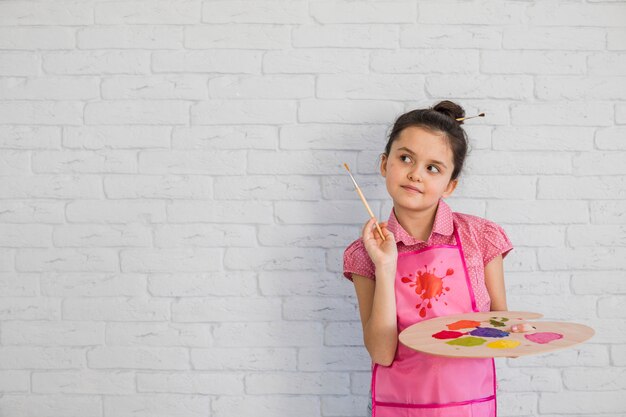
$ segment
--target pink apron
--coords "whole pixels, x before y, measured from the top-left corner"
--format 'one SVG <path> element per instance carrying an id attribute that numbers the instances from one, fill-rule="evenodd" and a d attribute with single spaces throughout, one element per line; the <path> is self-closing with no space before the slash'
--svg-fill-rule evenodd
<path id="1" fill-rule="evenodd" d="M 389 366 L 374 365 L 372 371 L 372 417 L 496 417 L 495 366 L 493 359 L 473 358 L 447 358 L 421 353 L 410 349 L 399 342 L 393 363 Z M 475 300 L 466 266 L 459 235 L 455 227 L 454 234 L 457 245 L 432 245 L 417 251 L 399 254 L 395 284 L 398 332 L 415 323 L 435 317 L 477 311 Z"/>

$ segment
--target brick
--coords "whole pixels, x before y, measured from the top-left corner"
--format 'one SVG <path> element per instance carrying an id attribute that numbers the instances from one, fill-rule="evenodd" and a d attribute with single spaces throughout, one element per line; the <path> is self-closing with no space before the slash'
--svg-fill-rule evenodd
<path id="1" fill-rule="evenodd" d="M 150 77 L 146 76 L 119 76 L 112 78 L 103 78 L 101 86 L 102 98 L 107 99 L 168 99 L 201 100 L 208 98 L 206 83 L 206 77 L 195 75 L 176 75 L 170 75 L 154 76 Z"/>
<path id="2" fill-rule="evenodd" d="M 313 1 L 310 5 L 310 12 L 315 21 L 323 24 L 342 23 L 411 23 L 416 21 L 417 14 L 417 10 L 414 3 L 406 1 L 392 1 L 381 3 L 370 1 L 365 1 L 356 3 L 350 1 L 342 0 L 340 1 Z"/>
<path id="3" fill-rule="evenodd" d="M 70 101 L 5 101 L 0 103 L 0 124 L 27 125 L 79 125 L 83 124 L 83 119 L 84 105 L 82 102 Z"/>
<path id="4" fill-rule="evenodd" d="M 563 3 L 559 4 L 555 3 L 538 3 L 529 5 L 526 11 L 528 18 L 528 24 L 538 26 L 542 25 L 553 26 L 557 25 L 574 27 L 579 26 L 595 26 L 603 28 L 614 26 L 622 27 L 624 22 L 623 18 L 626 14 L 626 6 L 623 4 L 599 4 Z"/>
<path id="5" fill-rule="evenodd" d="M 155 223 L 164 222 L 166 217 L 165 201 L 119 200 L 121 201 L 109 200 L 92 200 L 83 199 L 67 203 L 66 213 L 68 221 L 87 223 L 127 223 L 125 222 Z"/>
<path id="6" fill-rule="evenodd" d="M 259 150 L 248 153 L 248 167 L 247 172 L 250 174 L 294 174 L 319 176 L 320 175 L 335 174 L 346 169 L 340 164 L 347 163 L 350 167 L 355 165 L 354 155 L 347 152 L 321 151 L 267 151 Z M 292 161 L 297 161 L 298 165 L 296 166 L 291 165 Z"/>
<path id="7" fill-rule="evenodd" d="M 235 175 L 245 171 L 246 159 L 246 151 L 242 150 L 209 151 L 187 150 L 164 150 L 162 151 L 148 151 L 140 152 L 138 156 L 139 164 L 139 172 L 143 174 L 199 174 L 216 176 L 229 175 Z"/>
<path id="8" fill-rule="evenodd" d="M 154 243 L 155 247 L 166 248 L 189 247 L 248 247 L 253 246 L 256 239 L 256 230 L 254 226 L 244 225 L 227 225 L 186 224 L 182 225 L 159 225 L 154 230 Z"/>
<path id="9" fill-rule="evenodd" d="M 383 73 L 414 74 L 440 72 L 445 68 L 451 73 L 470 73 L 474 71 L 478 71 L 479 60 L 477 51 L 457 50 L 425 49 L 401 49 L 392 51 L 378 50 L 371 52 L 371 62 L 372 72 Z"/>
<path id="10" fill-rule="evenodd" d="M 456 197 L 479 198 L 496 198 L 519 199 L 534 199 L 536 192 L 535 179 L 530 176 L 511 176 L 503 175 L 496 177 L 485 175 L 474 175 L 463 178 L 455 191 Z"/>
<path id="11" fill-rule="evenodd" d="M 405 48 L 433 48 L 432 50 L 422 49 L 411 51 L 392 51 L 396 52 L 424 56 L 421 54 L 435 53 L 447 58 L 446 62 L 455 62 L 448 67 L 444 62 L 423 62 L 422 64 L 429 65 L 436 72 L 441 72 L 444 67 L 446 73 L 455 72 L 469 72 L 476 71 L 478 66 L 478 51 L 461 51 L 467 49 L 478 49 L 482 50 L 501 49 L 502 39 L 502 33 L 490 27 L 470 24 L 466 25 L 451 25 L 445 24 L 445 30 L 442 30 L 442 26 L 437 24 L 421 24 L 415 25 L 402 25 L 400 29 L 400 47 Z M 471 56 L 475 65 L 465 69 L 460 58 L 465 56 Z M 441 49 L 456 49 L 453 54 Z M 389 53 L 386 51 L 380 51 L 380 53 Z M 416 56 L 415 61 L 421 61 Z M 375 50 L 374 54 L 379 52 Z"/>
<path id="12" fill-rule="evenodd" d="M 626 283 L 623 279 L 623 274 L 618 271 L 594 271 L 590 272 L 582 271 L 576 271 L 572 274 L 571 287 L 574 294 L 602 294 L 606 295 L 613 294 L 626 294 Z"/>
<path id="13" fill-rule="evenodd" d="M 595 224 L 626 224 L 626 202 L 622 201 L 590 201 L 591 222 Z"/>
<path id="14" fill-rule="evenodd" d="M 200 102 L 191 106 L 191 125 L 240 124 L 284 124 L 296 122 L 297 105 L 296 101 L 286 100 L 260 100 L 213 100 L 206 102 Z"/>
<path id="15" fill-rule="evenodd" d="M 607 28 L 607 50 L 626 50 L 626 29 L 622 28 Z"/>
<path id="16" fill-rule="evenodd" d="M 305 100 L 300 102 L 298 110 L 298 122 L 344 123 L 365 124 L 375 124 L 388 123 L 403 113 L 403 109 L 399 103 L 389 101 L 369 100 L 360 100 L 356 101 L 342 100 Z"/>
<path id="17" fill-rule="evenodd" d="M 260 371 L 267 371 L 296 370 L 297 356 L 297 349 L 293 348 L 272 348 L 265 347 L 261 348 L 221 348 L 199 349 L 191 349 L 191 362 L 193 369 L 197 370 Z M 231 407 L 230 412 L 234 412 Z"/>
<path id="18" fill-rule="evenodd" d="M 154 73 L 169 72 L 198 73 L 249 73 L 253 74 L 261 72 L 261 67 L 263 52 L 250 50 L 225 50 L 216 49 L 205 51 L 160 51 L 152 53 L 152 68 Z"/>
<path id="19" fill-rule="evenodd" d="M 41 294 L 52 297 L 87 297 L 98 296 L 102 297 L 111 296 L 146 296 L 146 278 L 140 274 L 104 273 L 69 273 L 65 272 L 63 273 L 47 273 L 40 277 Z"/>
<path id="20" fill-rule="evenodd" d="M 42 3 L 31 1 L 7 1 L 0 4 L 0 25 L 4 26 L 21 25 L 39 26 L 40 25 L 76 26 L 81 25 L 89 25 L 94 23 L 93 14 L 93 4 L 71 1 L 59 1 Z"/>
<path id="21" fill-rule="evenodd" d="M 189 103 L 175 100 L 149 102 L 137 100 L 122 100 L 118 101 L 111 101 L 91 102 L 86 104 L 84 113 L 85 115 L 85 124 L 98 125 L 108 125 L 129 124 L 133 125 L 150 124 L 160 125 L 167 124 L 187 124 L 189 121 Z"/>
<path id="22" fill-rule="evenodd" d="M 495 175 L 499 174 L 508 175 L 514 175 L 518 174 L 522 175 L 563 174 L 568 174 L 572 173 L 572 156 L 563 152 L 523 152 L 519 151 L 515 152 L 477 151 L 473 150 L 465 163 L 463 168 L 468 175 Z"/>
<path id="23" fill-rule="evenodd" d="M 65 127 L 63 131 L 63 147 L 77 149 L 90 149 L 99 150 L 104 148 L 109 149 L 140 149 L 169 148 L 172 128 L 168 126 L 111 126 L 102 125 L 98 126 Z"/>
<path id="24" fill-rule="evenodd" d="M 585 27 L 544 27 L 538 26 L 532 27 L 521 26 L 512 26 L 504 28 L 502 45 L 504 50 L 512 50 L 516 49 L 525 50 L 555 50 L 584 51 L 605 50 L 605 42 L 606 34 L 605 29 L 601 28 Z M 571 41 L 576 38 L 576 42 Z"/>
<path id="25" fill-rule="evenodd" d="M 309 14 L 309 4 L 305 1 L 266 1 L 260 2 L 238 1 L 218 1 L 214 2 L 204 2 L 202 12 L 202 21 L 210 23 L 260 23 L 283 24 L 299 24 L 308 23 L 312 20 Z"/>
<path id="26" fill-rule="evenodd" d="M 289 322 L 277 321 L 266 323 L 225 323 L 217 325 L 213 333 L 215 337 L 215 341 L 214 346 L 219 347 L 288 347 L 318 346 L 322 343 L 323 327 L 321 323 L 307 322 Z"/>
<path id="27" fill-rule="evenodd" d="M 326 73 L 334 74 L 353 73 L 369 73 L 369 56 L 366 51 L 358 50 L 314 48 L 312 49 L 304 49 L 268 51 L 263 55 L 263 73 L 272 73 L 295 74 L 304 73 L 308 74 L 313 73 L 321 74 Z"/>
<path id="28" fill-rule="evenodd" d="M 189 369 L 189 354 L 187 349 L 175 347 L 119 347 L 99 346 L 92 349 L 87 352 L 87 359 L 89 368 L 96 369 L 136 369 L 159 370 L 185 370 Z"/>
<path id="29" fill-rule="evenodd" d="M 0 213 L 0 221 L 11 223 L 29 223 L 33 222 L 50 223 L 65 223 L 64 207 L 65 203 L 56 201 L 20 200 L 13 201 L 11 200 L 4 200 L 1 205 L 2 209 Z"/>
<path id="30" fill-rule="evenodd" d="M 106 334 L 106 344 L 110 346 L 158 346 L 173 347 L 177 346 L 188 347 L 207 347 L 212 345 L 211 325 L 203 323 L 193 323 L 185 324 L 165 322 L 139 322 L 135 323 L 111 322 L 107 323 Z"/>
<path id="31" fill-rule="evenodd" d="M 626 412 L 626 406 L 622 400 L 623 396 L 622 391 L 590 392 L 577 392 L 568 391 L 559 393 L 542 393 L 539 403 L 539 410 L 541 414 L 550 413 L 582 414 L 587 413 L 621 413 Z"/>
<path id="32" fill-rule="evenodd" d="M 562 272 L 525 271 L 521 272 L 507 272 L 505 278 L 507 293 L 519 295 L 549 295 L 560 296 L 571 293 L 570 289 L 571 273 L 567 272 Z M 508 260 L 507 257 L 505 264 Z"/>
<path id="33" fill-rule="evenodd" d="M 291 47 L 290 36 L 290 26 L 255 24 L 212 24 L 203 26 L 189 26 L 185 27 L 185 38 L 184 47 L 190 49 L 202 49 L 221 48 L 234 49 L 238 48 L 243 49 L 287 49 Z"/>
<path id="34" fill-rule="evenodd" d="M 258 239 L 261 244 L 268 246 L 275 246 L 284 245 L 290 247 L 324 247 L 328 248 L 341 246 L 347 243 L 348 236 L 356 236 L 360 235 L 360 228 L 352 226 L 334 225 L 329 226 L 311 225 L 297 226 L 285 225 L 272 225 L 270 226 L 259 226 L 258 233 Z"/>
<path id="35" fill-rule="evenodd" d="M 539 74 L 544 75 L 548 74 L 579 75 L 586 74 L 587 66 L 587 54 L 580 52 L 559 51 L 509 50 L 485 50 L 481 51 L 480 64 L 480 69 L 481 73 L 501 74 Z"/>
<path id="36" fill-rule="evenodd" d="M 159 415 L 172 415 L 176 414 L 182 417 L 200 417 L 209 414 L 211 400 L 208 396 L 196 395 L 166 394 L 149 395 L 151 394 L 136 394 L 129 396 L 113 396 L 103 397 L 104 408 L 113 415 L 120 416 L 125 416 L 134 415 L 138 417 L 145 417 Z"/>
<path id="37" fill-rule="evenodd" d="M 370 99 L 393 100 L 404 100 L 425 99 L 425 93 L 423 88 L 424 82 L 424 77 L 420 75 L 378 75 L 374 74 L 368 75 L 322 75 L 317 76 L 316 91 L 316 97 L 326 99 Z"/>
<path id="38" fill-rule="evenodd" d="M 623 199 L 626 194 L 626 187 L 624 187 L 625 177 L 615 176 L 586 176 L 582 177 L 560 176 L 556 176 L 543 177 L 539 178 L 537 186 L 538 190 L 537 199 L 557 199 L 576 200 L 599 199 Z"/>
<path id="39" fill-rule="evenodd" d="M 595 246 L 599 247 L 626 246 L 626 226 L 618 227 L 611 225 L 602 226 L 600 225 L 572 225 L 568 227 L 567 240 L 569 246 L 576 247 L 584 247 Z"/>
<path id="40" fill-rule="evenodd" d="M 212 193 L 211 178 L 199 176 L 175 175 L 119 175 L 117 176 L 108 176 L 104 178 L 104 182 L 105 192 L 108 198 L 114 199 L 135 198 L 147 198 L 200 199 L 211 197 Z"/>
<path id="41" fill-rule="evenodd" d="M 434 3 L 427 2 L 419 4 L 418 11 L 418 23 L 431 23 L 451 25 L 462 24 L 485 25 L 514 25 L 524 23 L 525 4 L 505 4 L 501 2 L 492 0 L 481 0 L 470 3 L 461 3 L 451 0 L 445 0 Z"/>
<path id="42" fill-rule="evenodd" d="M 254 272 L 238 271 L 230 271 L 226 272 L 219 271 L 215 272 L 185 273 L 178 272 L 166 274 L 151 274 L 148 278 L 148 290 L 150 294 L 154 296 L 177 297 L 222 296 L 249 296 L 257 294 L 257 281 Z"/>
<path id="43" fill-rule="evenodd" d="M 76 34 L 78 49 L 178 49 L 182 48 L 183 38 L 183 28 L 174 26 L 92 26 L 79 29 Z"/>
<path id="44" fill-rule="evenodd" d="M 324 345 L 329 346 L 363 346 L 364 342 L 361 324 L 360 320 L 360 321 L 328 323 L 325 329 L 324 338 Z M 354 292 L 354 288 L 350 288 L 351 292 Z"/>
<path id="45" fill-rule="evenodd" d="M 59 127 L 47 126 L 0 126 L 0 148 L 5 149 L 58 149 L 61 144 L 61 130 Z"/>
<path id="46" fill-rule="evenodd" d="M 169 308 L 170 304 L 169 300 L 149 298 L 145 297 L 84 297 L 68 298 L 64 299 L 63 310 L 63 318 L 69 320 L 94 321 L 158 321 L 169 320 L 170 314 Z"/>
<path id="47" fill-rule="evenodd" d="M 0 76 L 36 76 L 40 74 L 41 61 L 41 57 L 31 53 L 19 52 L 0 52 Z"/>
<path id="48" fill-rule="evenodd" d="M 85 355 L 86 348 L 55 347 L 9 346 L 0 347 L 0 369 L 82 369 L 86 366 Z M 7 409 L 3 407 L 3 411 Z"/>
<path id="49" fill-rule="evenodd" d="M 342 371 L 365 370 L 371 368 L 371 360 L 366 350 L 359 347 L 317 347 L 313 348 L 301 348 L 298 360 L 298 369 L 302 371 L 313 371 L 317 372 L 324 371 Z"/>
<path id="50" fill-rule="evenodd" d="M 514 105 L 511 109 L 511 116 L 513 124 L 518 125 L 549 125 L 592 126 L 605 126 L 613 124 L 612 117 L 613 114 L 611 106 L 605 103 L 586 101 L 585 102 L 547 103 L 522 104 Z"/>
<path id="51" fill-rule="evenodd" d="M 342 278 L 341 275 L 333 272 L 320 272 L 300 271 L 296 272 L 288 271 L 261 271 L 258 277 L 261 294 L 273 296 L 290 296 L 331 297 L 344 296 L 348 297 L 354 295 L 354 289 L 351 283 L 347 280 Z"/>
<path id="52" fill-rule="evenodd" d="M 246 76 L 223 76 L 211 78 L 208 83 L 209 95 L 212 98 L 279 99 L 292 99 L 313 98 L 315 94 L 315 78 L 309 75 L 273 75 L 253 76 L 250 75 Z"/>
<path id="53" fill-rule="evenodd" d="M 319 249 L 283 248 L 265 247 L 263 248 L 228 248 L 225 253 L 224 258 L 224 264 L 227 269 L 236 270 L 253 270 L 257 271 L 264 270 L 312 270 L 314 271 L 323 270 L 324 256 L 323 250 Z"/>
<path id="54" fill-rule="evenodd" d="M 61 320 L 61 300 L 44 297 L 15 297 L 3 299 L 3 310 L 0 311 L 0 319 L 5 320 Z"/>
<path id="55" fill-rule="evenodd" d="M 103 248 L 90 249 L 78 248 L 73 249 L 51 248 L 44 249 L 20 249 L 16 254 L 15 258 L 16 268 L 18 271 L 51 272 L 55 271 L 60 272 L 95 271 L 104 272 L 118 270 L 118 256 L 116 250 Z"/>
<path id="56" fill-rule="evenodd" d="M 146 51 L 124 51 L 126 50 L 112 51 L 103 50 L 99 51 L 80 51 L 48 52 L 42 54 L 43 64 L 43 68 L 46 73 L 69 75 L 133 74 L 146 74 L 150 72 L 150 53 Z"/>
<path id="57" fill-rule="evenodd" d="M 503 393 L 514 393 L 518 392 L 523 393 L 528 391 L 551 392 L 558 392 L 562 390 L 562 380 L 560 370 L 556 369 L 526 368 L 514 368 L 504 367 L 498 369 L 497 378 L 498 389 Z"/>
<path id="58" fill-rule="evenodd" d="M 0 273 L 0 290 L 4 297 L 33 297 L 39 295 L 39 279 L 38 274 L 20 274 L 13 272 L 8 272 L 4 273 Z"/>
<path id="59" fill-rule="evenodd" d="M 386 135 L 387 129 L 387 125 L 369 125 L 333 124 L 308 124 L 304 125 L 290 125 L 281 127 L 280 132 L 280 149 L 297 150 L 331 149 L 346 150 L 377 150 L 385 146 L 382 139 Z"/>
<path id="60" fill-rule="evenodd" d="M 626 92 L 626 78 L 622 77 L 595 77 L 591 78 L 587 76 L 583 77 L 542 77 L 540 76 L 535 78 L 535 86 L 536 97 L 543 100 L 574 100 L 578 101 L 587 100 L 613 100 L 623 96 Z"/>
<path id="61" fill-rule="evenodd" d="M 38 321 L 8 321 L 2 324 L 2 336 L 1 340 L 3 345 L 29 345 L 52 346 L 84 346 L 102 344 L 104 341 L 104 323 L 62 322 Z"/>
<path id="62" fill-rule="evenodd" d="M 169 272 L 173 270 L 181 272 L 187 272 L 212 271 L 220 269 L 221 251 L 217 249 L 193 248 L 180 248 L 160 249 L 157 248 L 153 249 L 124 249 L 120 251 L 120 265 L 123 272 L 139 272 L 143 273 L 150 272 Z"/>
<path id="63" fill-rule="evenodd" d="M 282 201 L 275 204 L 276 219 L 283 224 L 356 224 L 362 226 L 369 217 L 361 201 L 323 201 L 321 202 Z M 376 201 L 367 201 L 374 214 L 378 211 L 379 206 Z M 355 218 L 355 213 L 362 213 L 362 216 Z"/>
<path id="64" fill-rule="evenodd" d="M 27 50 L 31 49 L 48 50 L 75 49 L 75 30 L 71 28 L 57 27 L 30 27 L 26 28 L 14 27 L 0 27 L 0 49 L 7 50 L 17 50 L 22 49 Z"/>
<path id="65" fill-rule="evenodd" d="M 65 417 L 80 417 L 86 414 L 97 417 L 102 417 L 102 396 L 94 395 L 35 395 L 29 393 L 27 394 L 7 394 L 0 398 L 0 407 L 3 411 L 15 417 L 24 417 L 36 415 L 43 417 L 55 417 L 61 415 Z"/>
<path id="66" fill-rule="evenodd" d="M 200 22 L 201 4 L 195 1 L 123 1 L 112 2 L 96 3 L 94 8 L 95 24 L 111 24 L 115 25 L 122 24 L 192 24 Z"/>
<path id="67" fill-rule="evenodd" d="M 610 295 L 602 297 L 598 300 L 598 317 L 603 318 L 622 319 L 626 318 L 626 311 L 624 308 L 624 304 L 626 300 L 626 296 Z"/>
<path id="68" fill-rule="evenodd" d="M 273 223 L 273 207 L 271 203 L 250 201 L 244 205 L 240 201 L 193 202 L 173 201 L 167 208 L 167 215 L 170 222 L 184 223 L 197 222 L 232 223 L 259 223 L 264 224 Z"/>
<path id="69" fill-rule="evenodd" d="M 282 175 L 277 177 L 265 176 L 246 175 L 241 176 L 215 177 L 215 198 L 218 200 L 247 200 L 251 199 L 260 200 L 282 200 L 286 199 L 303 200 L 318 200 L 321 196 L 319 181 L 316 177 L 296 176 L 286 176 Z"/>
<path id="70" fill-rule="evenodd" d="M 444 75 L 432 75 L 426 77 L 426 91 L 431 96 L 451 99 L 468 98 L 484 98 L 482 97 L 522 100 L 528 99 L 533 96 L 533 80 L 527 76 L 501 76 L 497 75 L 483 76 L 468 76 L 456 75 L 452 76 Z"/>
<path id="71" fill-rule="evenodd" d="M 569 269 L 592 270 L 599 270 L 615 268 L 622 268 L 626 266 L 626 248 L 620 247 L 607 248 L 599 247 L 581 247 L 577 248 L 539 248 L 538 253 L 539 266 L 543 270 L 565 270 Z"/>
<path id="72" fill-rule="evenodd" d="M 587 202 L 555 201 L 548 200 L 538 201 L 496 201 L 488 201 L 486 217 L 495 222 L 530 224 L 564 224 L 587 223 L 589 219 L 588 206 Z"/>
<path id="73" fill-rule="evenodd" d="M 357 24 L 345 25 L 338 25 L 329 24 L 327 25 L 302 25 L 295 27 L 292 33 L 293 39 L 293 46 L 300 47 L 327 47 L 350 48 L 388 48 L 398 46 L 399 33 L 397 28 L 393 25 L 361 25 Z"/>
<path id="74" fill-rule="evenodd" d="M 135 394 L 135 377 L 133 372 L 121 372 L 117 371 L 113 372 L 101 371 L 82 370 L 77 372 L 56 371 L 48 372 L 33 372 L 32 378 L 33 384 L 33 393 L 70 394 L 89 394 L 130 395 Z"/>
<path id="75" fill-rule="evenodd" d="M 125 225 L 62 225 L 55 228 L 53 236 L 54 246 L 61 247 L 147 247 L 152 245 L 152 231 L 150 227 L 130 223 Z"/>
<path id="76" fill-rule="evenodd" d="M 308 394 L 319 395 L 330 394 L 334 395 L 343 394 L 349 394 L 349 374 L 338 372 L 308 372 L 304 373 L 300 372 L 289 373 L 285 372 L 266 372 L 248 375 L 245 379 L 246 392 L 254 395 L 263 394 Z"/>
<path id="77" fill-rule="evenodd" d="M 107 150 L 91 151 L 79 151 L 64 150 L 62 151 L 44 151 L 32 152 L 31 164 L 33 173 L 65 174 L 88 173 L 121 173 L 129 174 L 137 172 L 137 157 L 136 152 L 132 151 Z"/>
<path id="78" fill-rule="evenodd" d="M 599 53 L 590 54 L 587 59 L 588 71 L 589 75 L 596 76 L 622 76 L 626 71 L 626 53 L 597 52 Z"/>
<path id="79" fill-rule="evenodd" d="M 30 379 L 31 371 L 7 370 L 5 371 L 0 371 L 0 390 L 4 393 L 3 398 L 10 397 L 10 393 L 18 393 L 23 392 L 28 393 L 30 390 Z M 0 404 L 2 404 L 2 399 L 0 399 Z M 2 405 L 6 405 L 6 403 Z"/>
<path id="80" fill-rule="evenodd" d="M 240 125 L 232 125 L 230 126 L 207 126 L 175 127 L 172 132 L 171 148 L 176 149 L 212 150 L 219 149 L 276 149 L 278 141 L 278 127 L 270 126 Z"/>
<path id="81" fill-rule="evenodd" d="M 30 171 L 30 153 L 18 150 L 3 152 L 2 158 L 0 160 L 0 175 L 6 176 L 15 175 L 19 175 Z"/>
<path id="82" fill-rule="evenodd" d="M 312 395 L 292 396 L 283 395 L 257 396 L 246 395 L 242 396 L 221 396 L 212 403 L 213 411 L 212 417 L 227 417 L 233 415 L 252 415 L 256 414 L 267 415 L 273 414 L 278 415 L 288 415 L 297 409 L 299 417 L 314 417 L 320 415 L 320 397 Z"/>
<path id="83" fill-rule="evenodd" d="M 597 129 L 595 136 L 595 144 L 598 149 L 605 150 L 626 150 L 626 127 L 611 126 L 606 128 Z"/>
<path id="84" fill-rule="evenodd" d="M 535 127 L 531 126 L 498 126 L 494 129 L 492 140 L 494 150 L 529 151 L 537 150 L 548 151 L 590 151 L 594 148 L 593 137 L 595 129 L 591 127 L 545 126 Z"/>
<path id="85" fill-rule="evenodd" d="M 244 382 L 241 374 L 232 372 L 208 373 L 156 373 L 153 372 L 149 373 L 137 373 L 137 392 L 146 392 L 163 393 L 166 395 L 173 393 L 210 395 L 225 396 L 240 395 L 244 394 Z M 178 414 L 178 409 L 172 411 Z"/>

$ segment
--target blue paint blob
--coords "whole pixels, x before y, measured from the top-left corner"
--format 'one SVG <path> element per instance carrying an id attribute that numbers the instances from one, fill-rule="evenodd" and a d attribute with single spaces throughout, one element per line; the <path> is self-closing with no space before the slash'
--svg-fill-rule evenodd
<path id="1" fill-rule="evenodd" d="M 505 337 L 509 335 L 509 333 L 504 331 L 492 328 L 484 328 L 478 327 L 475 329 L 468 333 L 473 336 L 486 337 L 491 337 L 496 338 Z"/>

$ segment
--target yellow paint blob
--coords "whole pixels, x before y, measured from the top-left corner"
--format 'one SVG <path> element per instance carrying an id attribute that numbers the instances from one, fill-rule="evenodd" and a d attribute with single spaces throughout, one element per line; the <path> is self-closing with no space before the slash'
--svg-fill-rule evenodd
<path id="1" fill-rule="evenodd" d="M 486 345 L 487 347 L 497 349 L 509 349 L 514 348 L 520 345 L 522 343 L 521 342 L 513 340 L 503 339 L 505 340 L 500 340 L 491 342 Z"/>

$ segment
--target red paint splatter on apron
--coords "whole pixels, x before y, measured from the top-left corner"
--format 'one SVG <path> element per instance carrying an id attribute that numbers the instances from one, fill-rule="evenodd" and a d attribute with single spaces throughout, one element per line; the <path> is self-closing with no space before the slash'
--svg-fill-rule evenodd
<path id="1" fill-rule="evenodd" d="M 427 268 L 425 272 L 418 271 L 414 282 L 410 277 L 402 277 L 401 281 L 404 283 L 409 283 L 411 287 L 415 287 L 415 291 L 421 298 L 416 306 L 419 310 L 419 314 L 422 318 L 426 316 L 426 308 L 432 308 L 432 300 L 438 301 L 438 297 L 445 294 L 444 291 L 450 291 L 449 287 L 444 288 L 443 283 L 444 278 L 453 274 L 454 270 L 450 268 L 446 270 L 446 275 L 439 277 L 435 275 L 435 269 L 434 267 L 431 273 Z"/>

